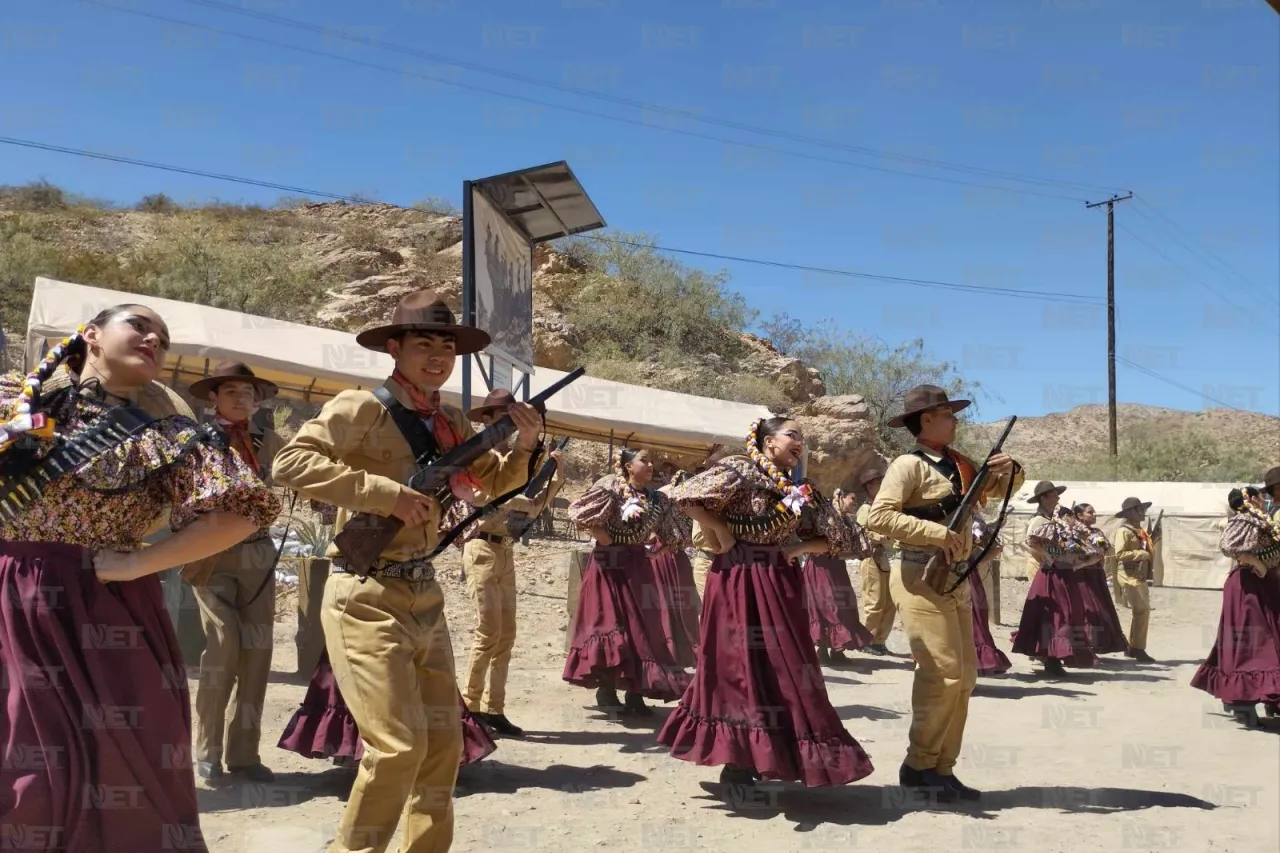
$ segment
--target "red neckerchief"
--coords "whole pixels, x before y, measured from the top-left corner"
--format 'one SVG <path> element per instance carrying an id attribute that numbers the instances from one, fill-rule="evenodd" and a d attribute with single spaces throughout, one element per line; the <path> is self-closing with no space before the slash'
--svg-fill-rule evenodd
<path id="1" fill-rule="evenodd" d="M 259 470 L 259 465 L 249 431 L 248 420 L 233 422 L 219 415 L 215 415 L 215 423 L 228 435 L 232 447 L 248 467 L 255 472 Z"/>
<path id="2" fill-rule="evenodd" d="M 921 446 L 949 459 L 955 464 L 961 479 L 962 494 L 967 493 L 976 476 L 976 470 L 968 458 L 951 450 L 948 446 L 939 444 L 935 442 L 918 438 L 917 441 Z M 984 495 L 979 497 L 979 502 L 981 506 L 986 506 L 986 499 Z"/>
<path id="3" fill-rule="evenodd" d="M 419 414 L 431 421 L 435 441 L 443 453 L 462 443 L 461 439 L 445 412 L 440 408 L 441 398 L 439 391 L 433 391 L 429 397 L 397 369 L 393 372 L 392 377 L 405 391 Z M 469 502 L 475 499 L 475 492 L 484 491 L 481 482 L 467 471 L 463 471 L 450 476 L 451 491 L 460 499 Z"/>

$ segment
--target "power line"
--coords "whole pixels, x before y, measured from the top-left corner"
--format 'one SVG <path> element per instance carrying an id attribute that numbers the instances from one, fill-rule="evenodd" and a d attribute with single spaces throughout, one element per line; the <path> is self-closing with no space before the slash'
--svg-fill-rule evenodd
<path id="1" fill-rule="evenodd" d="M 1082 197 L 1011 187 L 889 168 L 755 143 L 679 128 L 656 125 L 643 121 L 580 108 L 457 81 L 443 82 L 439 78 L 403 69 L 216 27 L 115 5 L 107 0 L 79 0 L 80 3 L 172 24 L 189 27 L 277 48 L 325 58 L 357 66 L 428 81 L 443 88 L 449 87 L 478 92 L 547 108 L 638 127 L 811 161 L 937 182 L 1075 202 L 1084 201 Z"/>
<path id="2" fill-rule="evenodd" d="M 253 18 L 289 28 L 321 35 L 326 38 L 336 38 L 374 48 L 408 55 L 526 84 L 639 109 L 651 110 L 695 121 L 832 149 L 923 165 L 943 170 L 954 170 L 1023 182 L 1071 188 L 1109 191 L 1113 189 L 1085 183 L 1028 175 L 889 152 L 695 113 L 687 110 L 639 101 L 627 97 L 570 86 L 541 78 L 525 75 L 381 40 L 374 42 L 357 35 L 262 11 L 240 7 L 216 0 L 183 0 L 191 5 L 196 5 Z"/>
<path id="3" fill-rule="evenodd" d="M 1077 304 L 1098 304 L 1098 299 L 1082 295 L 1057 292 L 1024 290 L 948 282 L 904 277 L 888 276 L 769 260 L 658 246 L 639 242 L 618 240 L 586 234 L 583 238 L 614 244 L 719 260 L 831 275 L 873 280 L 921 287 L 963 291 L 985 294 Z"/>
<path id="4" fill-rule="evenodd" d="M 1116 356 L 1117 360 L 1136 370 L 1140 371 L 1157 380 L 1169 385 L 1197 396 L 1226 408 L 1242 412 L 1250 412 L 1251 410 L 1240 409 L 1210 396 L 1166 377 L 1120 356 Z"/>
<path id="5" fill-rule="evenodd" d="M 1079 294 L 1030 291 L 863 273 L 823 268 L 762 259 L 744 258 L 685 249 L 670 249 L 661 246 L 597 237 L 593 239 L 662 251 L 775 267 L 868 279 L 913 286 L 937 288 L 1007 297 L 1088 304 L 1089 298 Z M 0 137 L 0 143 L 39 150 L 113 162 L 140 167 L 284 191 L 300 195 L 310 195 L 359 204 L 368 202 L 363 199 L 332 193 L 185 167 L 140 160 L 121 156 L 8 137 Z M 413 209 L 391 203 L 392 207 L 408 210 Z"/>
<path id="6" fill-rule="evenodd" d="M 1137 196 L 1137 201 L 1181 233 L 1204 254 L 1198 254 L 1185 242 L 1167 228 L 1154 220 L 1140 209 L 1135 208 L 1135 212 L 1160 230 L 1186 251 L 1211 268 L 1213 264 L 1205 260 L 1204 253 L 1217 261 L 1219 266 L 1215 273 L 1226 272 L 1270 301 L 1278 302 L 1277 296 L 1268 292 L 1236 271 L 1212 251 L 1196 242 L 1183 228 L 1143 198 Z"/>
<path id="7" fill-rule="evenodd" d="M 1226 296 L 1203 280 L 1191 273 L 1186 268 L 1174 261 L 1165 253 L 1152 245 L 1136 233 L 1122 224 L 1117 222 L 1117 227 L 1158 255 L 1168 261 L 1183 272 L 1194 281 L 1198 283 L 1232 307 L 1237 308 L 1241 307 L 1231 302 Z"/>

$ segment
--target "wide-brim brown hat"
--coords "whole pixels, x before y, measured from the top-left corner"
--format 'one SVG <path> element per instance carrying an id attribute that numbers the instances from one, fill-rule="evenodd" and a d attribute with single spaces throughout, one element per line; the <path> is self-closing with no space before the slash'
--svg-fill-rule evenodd
<path id="1" fill-rule="evenodd" d="M 467 416 L 472 422 L 480 422 L 484 415 L 495 412 L 505 412 L 508 406 L 518 402 L 510 390 L 499 388 L 489 392 L 481 405 L 468 411 Z"/>
<path id="2" fill-rule="evenodd" d="M 207 400 L 209 394 L 214 393 L 221 384 L 230 381 L 246 382 L 254 386 L 261 400 L 275 396 L 279 390 L 276 384 L 256 376 L 246 364 L 239 362 L 223 362 L 215 367 L 211 374 L 191 384 L 188 389 L 189 395 L 202 402 Z"/>
<path id="3" fill-rule="evenodd" d="M 1274 486 L 1280 485 L 1280 465 L 1267 471 L 1263 479 L 1263 488 L 1268 489 Z"/>
<path id="4" fill-rule="evenodd" d="M 1140 509 L 1145 512 L 1152 504 L 1151 502 L 1142 502 L 1136 497 L 1129 497 L 1123 501 L 1120 512 L 1116 513 L 1115 517 L 1122 518 L 1131 511 L 1136 509 Z"/>
<path id="5" fill-rule="evenodd" d="M 1038 503 L 1040 498 L 1051 493 L 1061 495 L 1067 490 L 1067 486 L 1056 486 L 1050 481 L 1045 480 L 1037 483 L 1028 502 L 1032 504 Z"/>
<path id="6" fill-rule="evenodd" d="M 949 406 L 953 413 L 958 412 L 970 406 L 972 401 L 968 400 L 950 400 L 945 390 L 938 386 L 925 384 L 913 388 L 905 395 L 903 412 L 889 421 L 888 426 L 895 428 L 903 427 L 905 419 L 911 415 L 927 411 L 944 405 Z"/>
<path id="7" fill-rule="evenodd" d="M 364 330 L 356 338 L 357 345 L 378 352 L 387 352 L 386 342 L 395 335 L 411 331 L 432 332 L 452 335 L 455 341 L 456 353 L 462 355 L 480 352 L 492 342 L 489 334 L 477 328 L 458 324 L 455 316 L 441 297 L 435 291 L 423 290 L 406 295 L 399 303 L 393 313 L 389 323 Z"/>

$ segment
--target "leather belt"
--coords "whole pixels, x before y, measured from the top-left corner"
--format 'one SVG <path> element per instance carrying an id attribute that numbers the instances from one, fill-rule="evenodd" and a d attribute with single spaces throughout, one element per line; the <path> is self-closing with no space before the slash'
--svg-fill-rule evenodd
<path id="1" fill-rule="evenodd" d="M 924 564 L 929 562 L 935 551 L 908 547 L 902 547 L 898 549 L 897 556 L 904 561 Z"/>
<path id="2" fill-rule="evenodd" d="M 435 566 L 424 557 L 400 562 L 378 560 L 367 576 L 388 579 L 397 579 L 415 582 L 426 582 L 435 580 Z M 354 574 L 344 558 L 338 557 L 331 562 L 332 571 L 336 573 Z"/>
<path id="3" fill-rule="evenodd" d="M 499 535 L 484 533 L 477 533 L 473 538 L 500 545 L 507 541 L 507 537 Z"/>

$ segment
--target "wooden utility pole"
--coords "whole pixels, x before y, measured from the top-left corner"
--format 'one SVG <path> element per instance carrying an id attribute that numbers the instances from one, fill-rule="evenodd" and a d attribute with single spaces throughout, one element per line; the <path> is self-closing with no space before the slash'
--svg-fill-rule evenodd
<path id="1" fill-rule="evenodd" d="M 1086 203 L 1086 208 L 1094 208 L 1106 204 L 1107 210 L 1107 283 L 1108 347 L 1108 399 L 1109 449 L 1110 457 L 1114 460 L 1117 456 L 1117 416 L 1115 358 L 1115 302 L 1114 275 L 1114 203 L 1133 198 L 1132 192 L 1123 197 L 1113 196 L 1107 200 L 1095 203 Z"/>

